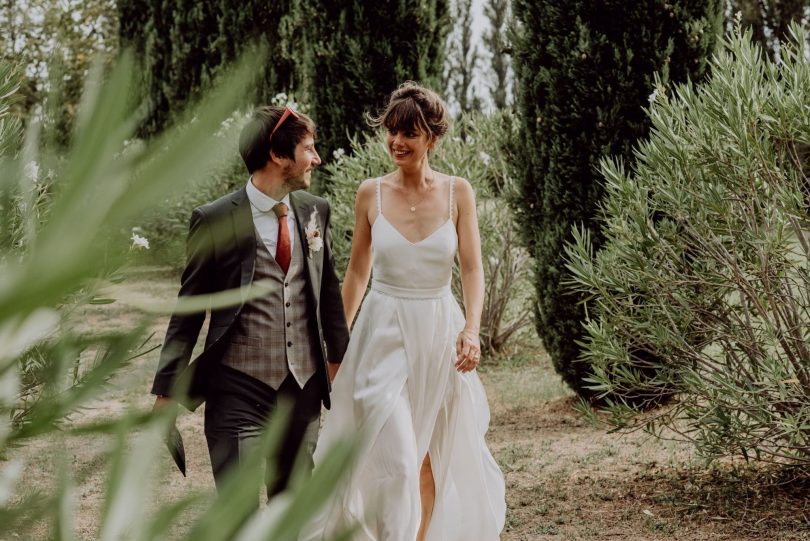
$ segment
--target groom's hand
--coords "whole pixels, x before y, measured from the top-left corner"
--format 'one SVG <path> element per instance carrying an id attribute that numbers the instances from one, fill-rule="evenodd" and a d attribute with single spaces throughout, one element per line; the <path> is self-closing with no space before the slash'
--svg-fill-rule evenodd
<path id="1" fill-rule="evenodd" d="M 158 411 L 164 409 L 162 408 L 170 407 L 174 402 L 171 397 L 162 395 L 158 395 L 153 406 L 153 411 Z"/>
<path id="2" fill-rule="evenodd" d="M 330 382 L 334 380 L 340 366 L 340 363 L 337 363 L 327 362 L 327 369 L 328 375 Z"/>

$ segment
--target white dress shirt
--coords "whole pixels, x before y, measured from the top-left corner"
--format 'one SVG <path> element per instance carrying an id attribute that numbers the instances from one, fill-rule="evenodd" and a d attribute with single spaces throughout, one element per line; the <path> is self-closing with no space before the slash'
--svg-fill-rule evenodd
<path id="1" fill-rule="evenodd" d="M 288 194 L 279 202 L 268 196 L 255 187 L 251 177 L 246 186 L 247 194 L 251 207 L 254 225 L 260 237 L 271 254 L 275 259 L 277 247 L 279 220 L 272 208 L 277 204 L 282 201 L 288 208 L 287 223 L 289 231 L 291 254 L 295 244 L 295 216 Z"/>

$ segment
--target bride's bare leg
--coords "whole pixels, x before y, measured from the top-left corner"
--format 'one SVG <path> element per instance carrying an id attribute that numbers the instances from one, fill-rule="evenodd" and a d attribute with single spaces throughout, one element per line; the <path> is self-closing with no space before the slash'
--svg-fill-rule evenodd
<path id="1" fill-rule="evenodd" d="M 435 485 L 429 455 L 426 455 L 420 471 L 420 488 L 422 515 L 420 526 L 417 536 L 417 541 L 423 541 L 431 518 L 435 499 Z"/>

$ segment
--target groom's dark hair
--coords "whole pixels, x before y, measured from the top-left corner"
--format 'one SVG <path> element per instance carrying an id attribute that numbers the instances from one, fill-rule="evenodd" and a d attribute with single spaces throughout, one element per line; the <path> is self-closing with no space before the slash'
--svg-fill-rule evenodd
<path id="1" fill-rule="evenodd" d="M 296 112 L 297 116 L 289 115 L 270 138 L 270 136 L 284 112 L 286 107 L 266 106 L 256 107 L 250 119 L 241 131 L 239 143 L 239 152 L 250 174 L 263 168 L 269 160 L 271 149 L 277 156 L 295 160 L 295 149 L 299 142 L 308 135 L 315 136 L 316 130 L 314 122 L 308 117 L 302 113 Z"/>

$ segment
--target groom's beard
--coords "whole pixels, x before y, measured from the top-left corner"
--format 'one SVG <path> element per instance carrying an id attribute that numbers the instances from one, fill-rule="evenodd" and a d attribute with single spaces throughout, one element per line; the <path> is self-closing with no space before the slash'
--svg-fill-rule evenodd
<path id="1" fill-rule="evenodd" d="M 308 175 L 310 174 L 306 172 L 306 167 L 300 168 L 295 165 L 292 165 L 283 172 L 285 178 L 284 183 L 289 189 L 289 191 L 295 191 L 301 189 L 307 189 L 309 186 L 309 180 Z"/>

